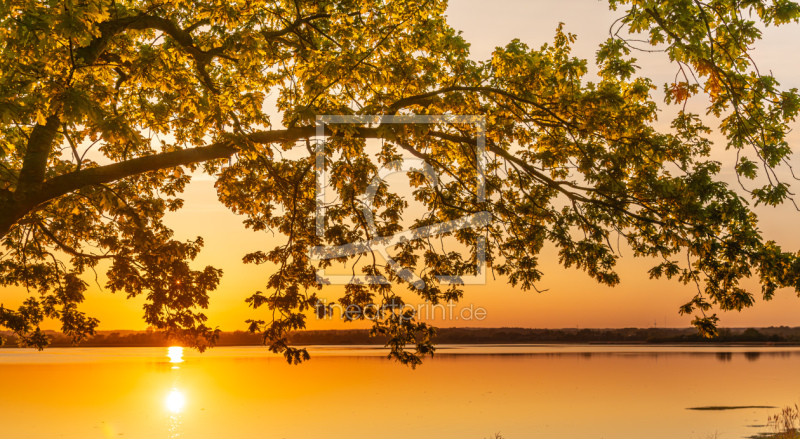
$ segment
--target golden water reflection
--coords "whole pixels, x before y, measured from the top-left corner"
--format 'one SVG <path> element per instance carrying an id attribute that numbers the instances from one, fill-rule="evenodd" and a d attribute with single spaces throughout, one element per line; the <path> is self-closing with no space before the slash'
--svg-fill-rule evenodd
<path id="1" fill-rule="evenodd" d="M 482 438 L 497 432 L 510 439 L 534 437 L 561 439 L 612 437 L 619 439 L 690 439 L 750 437 L 769 429 L 762 424 L 782 406 L 800 401 L 800 348 L 624 346 L 441 346 L 435 357 L 413 371 L 383 358 L 383 350 L 350 347 L 312 348 L 313 360 L 298 367 L 262 348 L 216 348 L 199 356 L 186 351 L 187 357 L 176 371 L 166 348 L 52 348 L 41 353 L 18 349 L 0 349 L 0 377 L 5 378 L 0 396 L 0 438 L 51 438 L 82 439 L 102 437 L 193 439 L 286 437 L 296 439 L 370 439 L 380 430 L 380 439 L 408 438 L 408 428 L 386 429 L 385 416 L 387 410 L 413 423 L 421 439 Z M 776 409 L 697 411 L 687 407 L 720 406 L 772 406 Z M 332 429 L 328 419 L 357 419 L 360 429 Z M 338 378 L 323 385 L 315 377 L 333 376 Z M 396 385 L 387 387 L 388 376 Z"/>

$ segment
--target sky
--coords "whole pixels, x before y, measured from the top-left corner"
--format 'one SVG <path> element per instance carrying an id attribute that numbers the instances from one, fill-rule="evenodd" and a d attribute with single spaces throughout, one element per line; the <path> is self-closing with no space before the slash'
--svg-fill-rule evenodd
<path id="1" fill-rule="evenodd" d="M 614 288 L 598 284 L 581 271 L 560 267 L 554 247 L 549 246 L 540 256 L 544 278 L 537 286 L 546 292 L 523 291 L 510 286 L 502 278 L 490 279 L 486 285 L 467 286 L 459 308 L 484 309 L 484 319 L 442 319 L 439 313 L 431 322 L 440 327 L 465 326 L 498 327 L 506 326 L 548 328 L 585 327 L 613 328 L 617 327 L 688 326 L 692 317 L 678 315 L 678 307 L 694 296 L 695 288 L 675 281 L 649 280 L 647 270 L 653 266 L 652 261 L 636 258 L 623 248 L 618 267 L 622 282 Z M 227 330 L 244 330 L 248 318 L 269 319 L 269 310 L 248 308 L 243 300 L 257 290 L 264 290 L 271 267 L 241 264 L 241 256 L 252 251 L 267 249 L 281 241 L 264 232 L 254 233 L 241 226 L 243 218 L 230 212 L 217 201 L 212 178 L 200 175 L 187 187 L 185 209 L 167 216 L 167 223 L 174 228 L 178 239 L 205 238 L 205 247 L 196 261 L 198 267 L 212 265 L 223 269 L 224 275 L 218 290 L 211 294 L 211 304 L 207 312 L 210 326 Z M 477 60 L 489 59 L 494 48 L 517 38 L 534 48 L 552 40 L 558 23 L 564 21 L 566 30 L 579 36 L 573 47 L 573 55 L 592 61 L 597 46 L 608 36 L 608 27 L 622 12 L 609 11 L 606 2 L 593 0 L 545 1 L 517 0 L 452 0 L 447 13 L 450 25 L 459 30 L 471 45 L 472 57 Z M 762 71 L 771 70 L 784 87 L 800 87 L 800 62 L 794 55 L 796 42 L 800 41 L 800 25 L 791 25 L 778 29 L 767 29 L 764 38 L 756 47 L 754 55 Z M 758 299 L 755 307 L 741 312 L 720 313 L 722 327 L 800 326 L 800 299 L 791 290 L 780 290 L 770 303 Z M 99 330 L 144 329 L 141 298 L 129 300 L 93 284 L 81 309 L 101 321 Z M 777 208 L 757 208 L 764 237 L 775 240 L 787 250 L 795 251 L 800 248 L 800 238 L 796 232 L 800 213 L 788 205 Z M 642 75 L 653 78 L 659 86 L 675 75 L 675 68 L 669 64 L 665 54 L 637 54 Z M 732 183 L 735 152 L 726 151 L 718 137 L 714 157 L 723 163 L 723 178 Z M 363 324 L 347 324 L 334 320 L 316 320 L 310 316 L 309 329 L 334 329 L 367 327 Z M 13 290 L 3 293 L 5 306 L 13 306 L 25 296 L 22 290 Z M 330 287 L 317 294 L 332 301 L 341 293 L 342 287 Z M 745 285 L 758 296 L 759 287 L 755 281 Z M 800 144 L 800 136 L 792 133 L 792 145 Z M 670 118 L 667 110 L 659 123 L 667 124 Z M 796 156 L 791 162 L 800 170 L 800 160 Z M 49 323 L 47 329 L 57 329 L 57 325 Z"/>

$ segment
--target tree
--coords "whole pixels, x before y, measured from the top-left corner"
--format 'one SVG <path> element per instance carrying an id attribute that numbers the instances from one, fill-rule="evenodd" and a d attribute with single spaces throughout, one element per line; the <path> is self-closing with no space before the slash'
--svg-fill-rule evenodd
<path id="1" fill-rule="evenodd" d="M 362 255 L 341 256 L 335 261 L 310 259 L 309 251 L 320 245 L 342 245 L 398 232 L 408 202 L 381 182 L 370 208 L 376 228 L 365 226 L 361 202 L 379 168 L 409 153 L 431 165 L 434 181 L 409 173 L 414 196 L 429 212 L 414 224 L 415 228 L 453 220 L 470 213 L 490 212 L 490 225 L 448 233 L 460 243 L 459 251 L 443 251 L 424 240 L 397 243 L 395 262 L 419 269 L 426 288 L 419 290 L 364 249 L 369 262 L 353 271 L 388 278 L 394 285 L 347 285 L 341 305 L 392 304 L 354 317 L 374 319 L 373 333 L 388 336 L 393 357 L 413 365 L 432 349 L 434 329 L 397 310 L 403 285 L 432 303 L 462 298 L 463 285 L 437 285 L 437 274 L 474 274 L 479 237 L 486 237 L 487 264 L 514 285 L 531 290 L 541 277 L 536 256 L 546 241 L 556 244 L 562 265 L 577 267 L 604 284 L 618 284 L 616 239 L 624 240 L 638 256 L 658 258 L 651 277 L 676 277 L 698 289 L 680 313 L 700 312 L 693 322 L 704 334 L 715 334 L 717 318 L 711 306 L 730 311 L 753 305 L 753 294 L 740 286 L 742 278 L 758 277 L 766 300 L 780 287 L 800 288 L 800 259 L 761 237 L 747 199 L 719 180 L 720 165 L 710 159 L 709 128 L 684 106 L 691 97 L 706 98 L 730 147 L 742 154 L 736 169 L 743 182 L 763 179 L 764 187 L 748 190 L 750 201 L 775 205 L 791 200 L 788 186 L 776 174 L 791 152 L 785 136 L 800 107 L 796 90 L 783 91 L 773 76 L 760 73 L 748 54 L 764 26 L 797 22 L 800 8 L 790 1 L 610 0 L 610 7 L 625 9 L 596 54 L 600 77 L 589 81 L 587 61 L 569 55 L 575 36 L 558 29 L 553 43 L 534 49 L 515 39 L 483 63 L 469 60 L 468 43 L 444 21 L 444 0 L 247 1 L 235 2 L 196 0 L 56 1 L 6 0 L 2 5 L 0 72 L 0 237 L 0 285 L 24 285 L 32 294 L 16 311 L 0 307 L 0 325 L 14 331 L 22 344 L 42 348 L 48 341 L 38 326 L 44 318 L 60 319 L 63 332 L 77 342 L 93 334 L 98 321 L 79 311 L 88 272 L 106 262 L 109 290 L 147 296 L 145 322 L 203 350 L 219 337 L 201 312 L 223 273 L 212 266 L 197 270 L 191 264 L 203 245 L 202 238 L 180 243 L 162 221 L 167 212 L 182 208 L 181 192 L 195 171 L 214 176 L 221 203 L 245 217 L 246 228 L 280 231 L 287 238 L 282 246 L 244 255 L 244 263 L 277 263 L 264 292 L 254 292 L 247 303 L 272 310 L 273 320 L 248 322 L 272 348 L 296 363 L 309 355 L 287 345 L 286 332 L 301 328 L 317 303 L 316 269 L 338 261 L 358 265 Z M 337 199 L 325 205 L 324 236 L 315 234 L 316 115 L 373 115 L 445 114 L 482 115 L 486 120 L 485 201 L 480 201 L 474 147 L 481 132 L 475 125 L 443 122 L 430 125 L 362 123 L 328 125 L 323 165 Z M 666 52 L 680 74 L 664 87 L 665 103 L 659 104 L 651 97 L 657 85 L 636 73 L 635 44 Z M 679 106 L 668 133 L 654 129 L 657 110 L 665 106 Z M 281 122 L 270 120 L 266 101 L 275 92 Z M 378 139 L 379 148 L 368 147 L 366 139 Z"/>

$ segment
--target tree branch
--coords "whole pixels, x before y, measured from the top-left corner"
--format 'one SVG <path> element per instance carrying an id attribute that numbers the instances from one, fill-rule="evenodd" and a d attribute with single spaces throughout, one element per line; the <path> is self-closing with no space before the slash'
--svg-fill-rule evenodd
<path id="1" fill-rule="evenodd" d="M 48 117 L 45 125 L 37 124 L 33 129 L 27 143 L 27 147 L 21 170 L 19 174 L 18 184 L 14 196 L 15 199 L 20 199 L 26 197 L 30 193 L 38 191 L 44 181 L 47 165 L 47 161 L 60 124 L 59 117 L 55 114 Z"/>

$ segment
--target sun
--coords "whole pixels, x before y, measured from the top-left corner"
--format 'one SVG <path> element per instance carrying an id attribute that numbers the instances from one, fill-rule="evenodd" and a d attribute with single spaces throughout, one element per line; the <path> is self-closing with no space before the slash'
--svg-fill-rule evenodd
<path id="1" fill-rule="evenodd" d="M 168 348 L 168 352 L 167 355 L 170 359 L 170 363 L 181 363 L 184 361 L 182 357 L 183 357 L 183 347 L 175 346 Z"/>

